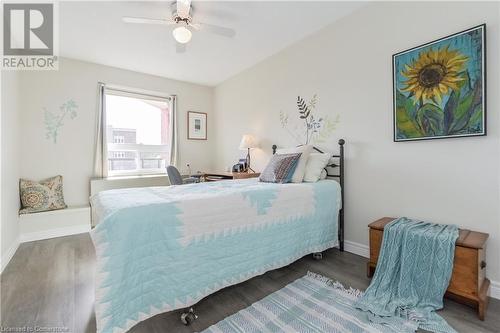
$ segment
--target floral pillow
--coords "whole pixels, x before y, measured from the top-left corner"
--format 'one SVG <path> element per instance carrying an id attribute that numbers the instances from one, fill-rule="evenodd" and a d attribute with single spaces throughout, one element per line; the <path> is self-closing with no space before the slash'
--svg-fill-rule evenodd
<path id="1" fill-rule="evenodd" d="M 20 179 L 20 194 L 22 207 L 19 213 L 23 214 L 46 211 L 52 210 L 63 209 L 67 207 L 64 201 L 63 192 L 63 177 L 59 175 L 57 176 L 40 181 L 35 181 L 23 179 Z"/>

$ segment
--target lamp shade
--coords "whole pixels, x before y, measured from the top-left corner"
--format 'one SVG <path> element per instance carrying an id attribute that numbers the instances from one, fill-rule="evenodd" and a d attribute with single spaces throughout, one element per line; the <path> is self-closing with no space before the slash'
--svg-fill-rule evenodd
<path id="1" fill-rule="evenodd" d="M 245 150 L 251 148 L 257 148 L 258 146 L 257 142 L 254 136 L 246 134 L 242 137 L 239 148 L 241 150 Z"/>
<path id="2" fill-rule="evenodd" d="M 174 29 L 172 33 L 176 41 L 182 44 L 186 44 L 187 43 L 191 40 L 192 34 L 190 30 L 183 26 L 179 26 Z"/>

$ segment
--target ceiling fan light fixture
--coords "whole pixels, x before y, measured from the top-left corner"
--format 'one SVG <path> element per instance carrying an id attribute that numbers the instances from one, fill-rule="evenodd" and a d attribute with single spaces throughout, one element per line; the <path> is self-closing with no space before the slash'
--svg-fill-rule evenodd
<path id="1" fill-rule="evenodd" d="M 192 36 L 192 32 L 190 30 L 183 26 L 179 26 L 174 29 L 172 33 L 173 33 L 173 36 L 176 41 L 182 44 L 186 44 L 187 43 L 191 40 Z"/>

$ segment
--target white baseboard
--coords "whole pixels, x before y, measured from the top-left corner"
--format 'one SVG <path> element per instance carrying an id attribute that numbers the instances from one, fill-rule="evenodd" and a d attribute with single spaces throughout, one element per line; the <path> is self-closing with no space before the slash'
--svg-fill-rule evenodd
<path id="1" fill-rule="evenodd" d="M 0 269 L 0 274 L 1 274 L 12 258 L 17 250 L 20 244 L 20 241 L 18 237 L 7 251 L 6 253 L 1 256 Z"/>
<path id="2" fill-rule="evenodd" d="M 367 258 L 369 258 L 369 247 L 366 245 L 350 241 L 345 241 L 344 243 L 344 247 L 345 251 L 361 256 Z M 490 280 L 490 294 L 489 296 L 496 299 L 500 299 L 500 282 L 496 281 Z"/>
<path id="3" fill-rule="evenodd" d="M 67 227 L 58 228 L 52 229 L 36 232 L 25 233 L 21 234 L 20 239 L 21 243 L 34 241 L 53 238 L 83 233 L 90 232 L 90 224 L 85 224 L 83 225 L 78 225 Z"/>
<path id="4" fill-rule="evenodd" d="M 490 281 L 490 297 L 497 299 L 500 299 L 500 282 L 496 281 Z"/>
<path id="5" fill-rule="evenodd" d="M 369 258 L 369 247 L 366 245 L 350 241 L 344 241 L 344 250 L 351 253 L 367 258 Z"/>

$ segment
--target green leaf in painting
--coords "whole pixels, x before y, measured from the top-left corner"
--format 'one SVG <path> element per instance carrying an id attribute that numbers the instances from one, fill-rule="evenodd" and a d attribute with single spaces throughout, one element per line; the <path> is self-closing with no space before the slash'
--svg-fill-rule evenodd
<path id="1" fill-rule="evenodd" d="M 475 110 L 470 119 L 468 125 L 468 131 L 470 132 L 474 132 L 479 133 L 483 131 L 483 112 L 482 108 L 479 104 Z"/>
<path id="2" fill-rule="evenodd" d="M 471 84 L 470 76 L 468 71 L 465 71 L 458 74 L 465 80 L 459 82 L 458 84 L 460 88 L 459 90 L 453 90 L 450 95 L 449 99 L 444 107 L 444 134 L 447 135 L 452 134 L 453 131 L 451 130 L 456 123 L 457 119 L 463 116 L 463 109 L 457 113 L 458 107 L 463 108 L 465 104 L 469 103 L 472 99 L 473 91 Z"/>
<path id="3" fill-rule="evenodd" d="M 407 97 L 398 90 L 396 92 L 396 116 L 397 138 L 417 138 L 422 136 L 422 133 L 419 128 L 415 118 L 416 114 L 416 107 L 411 98 Z"/>
<path id="4" fill-rule="evenodd" d="M 416 108 L 415 104 L 412 100 L 412 99 L 407 97 L 398 90 L 396 92 L 396 102 L 397 108 L 404 108 L 411 119 L 415 120 L 416 112 Z"/>
<path id="5" fill-rule="evenodd" d="M 453 90 L 445 106 L 444 107 L 443 130 L 443 134 L 447 135 L 450 133 L 450 129 L 455 118 L 455 110 L 456 110 L 459 103 L 460 96 L 460 92 L 454 91 Z"/>
<path id="6" fill-rule="evenodd" d="M 443 135 L 443 125 L 444 113 L 440 108 L 435 105 L 427 103 L 418 109 L 417 114 L 417 123 L 422 133 L 426 136 L 432 136 Z"/>
<path id="7" fill-rule="evenodd" d="M 396 111 L 396 116 L 397 134 L 398 138 L 417 138 L 422 136 L 422 134 L 417 126 L 414 121 L 410 118 L 406 109 L 399 106 Z"/>
<path id="8" fill-rule="evenodd" d="M 453 121 L 449 129 L 448 134 L 459 134 L 468 127 L 468 124 L 476 108 L 480 104 L 481 96 L 480 82 L 475 82 L 473 90 L 463 96 L 456 107 L 453 111 Z"/>

